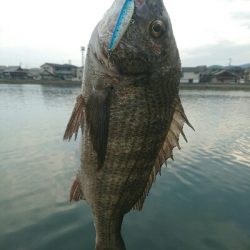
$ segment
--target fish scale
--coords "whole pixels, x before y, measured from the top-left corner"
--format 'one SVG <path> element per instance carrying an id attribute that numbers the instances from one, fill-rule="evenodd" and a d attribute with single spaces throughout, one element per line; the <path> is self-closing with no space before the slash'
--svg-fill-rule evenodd
<path id="1" fill-rule="evenodd" d="M 169 17 L 161 0 L 133 0 L 136 6 L 133 10 L 133 23 L 128 17 L 132 18 L 131 12 L 123 21 L 124 0 L 116 0 L 105 16 L 99 23 L 92 34 L 87 52 L 82 91 L 78 97 L 73 111 L 65 132 L 64 139 L 70 140 L 74 134 L 77 135 L 79 127 L 83 128 L 81 155 L 81 167 L 71 189 L 70 200 L 78 201 L 80 199 L 86 200 L 92 209 L 96 234 L 96 250 L 126 250 L 121 234 L 121 228 L 124 215 L 132 209 L 141 210 L 152 185 L 161 169 L 168 159 L 173 157 L 173 149 L 179 146 L 179 136 L 186 138 L 183 131 L 184 122 L 192 127 L 185 114 L 179 96 L 179 84 L 181 73 L 180 59 L 173 34 Z M 110 44 L 115 41 L 114 45 L 110 54 Z M 156 24 L 158 29 L 151 29 Z M 123 27 L 122 33 L 119 27 Z M 116 34 L 120 34 L 117 40 Z"/>
<path id="2" fill-rule="evenodd" d="M 114 107 L 111 107 L 110 127 L 109 140 L 107 141 L 114 142 L 110 145 L 109 143 L 105 163 L 103 167 L 102 176 L 98 176 L 100 180 L 106 179 L 105 183 L 101 181 L 97 186 L 101 191 L 97 193 L 101 195 L 98 198 L 99 202 L 103 196 L 104 200 L 107 198 L 105 194 L 106 192 L 110 194 L 116 191 L 115 197 L 121 197 L 122 191 L 112 188 L 112 185 L 121 186 L 121 180 L 124 180 L 124 176 L 127 176 L 127 180 L 131 174 L 131 170 L 135 170 L 138 168 L 144 171 L 144 167 L 146 163 L 150 164 L 155 158 L 149 159 L 147 158 L 149 149 L 148 147 L 145 153 L 145 145 L 149 145 L 155 138 L 155 131 L 150 131 L 150 124 L 156 123 L 160 122 L 158 113 L 154 120 L 152 110 L 157 110 L 157 108 L 147 105 L 148 101 L 145 94 L 145 88 L 136 88 L 139 94 L 134 96 L 133 100 L 140 100 L 139 105 L 135 102 L 132 107 L 127 100 L 118 104 L 114 101 Z M 117 120 L 127 128 L 126 118 L 121 111 L 122 106 L 124 110 L 128 110 L 135 115 L 136 118 L 130 126 L 129 130 L 124 130 L 123 126 L 116 126 L 116 122 Z M 127 137 L 132 139 L 125 147 L 130 148 L 130 152 L 137 152 L 137 154 L 127 153 L 124 158 L 124 147 L 119 147 L 119 142 L 122 139 Z M 163 104 L 159 102 L 154 102 L 160 107 L 162 107 L 164 114 L 166 104 Z M 146 117 L 145 126 L 137 121 L 142 119 Z M 113 207 L 113 205 L 110 199 L 105 201 Z M 134 199 L 130 196 L 128 200 L 136 200 L 138 193 Z M 122 189 L 128 190 L 129 184 L 128 187 L 122 187 Z M 123 91 L 120 91 L 120 95 L 124 95 Z M 153 96 L 153 98 L 159 99 L 158 96 Z M 117 112 L 122 118 L 121 120 L 118 116 Z M 165 129 L 161 130 L 164 131 L 163 136 L 165 136 Z M 131 131 L 135 132 L 131 137 Z M 155 130 L 154 125 L 151 130 Z M 167 125 L 166 120 L 163 124 Z M 125 203 L 126 203 L 126 199 L 123 198 Z M 137 127 L 139 123 L 141 127 Z M 119 157 L 121 153 L 123 157 Z M 89 166 L 89 168 L 93 168 L 93 166 Z M 116 151 L 114 158 L 114 151 Z M 144 103 L 142 100 L 144 97 Z M 114 119 L 114 125 L 112 124 Z"/>
<path id="3" fill-rule="evenodd" d="M 155 138 L 154 134 L 150 132 L 150 124 L 146 122 L 145 126 L 141 126 L 138 131 L 138 121 L 134 121 L 134 127 L 130 126 L 130 130 L 124 130 L 122 126 L 114 128 L 112 123 L 113 119 L 111 115 L 110 120 L 110 127 L 111 131 L 109 141 L 114 141 L 113 138 L 128 137 L 132 130 L 138 136 L 132 136 L 131 143 L 126 146 L 132 149 L 130 151 L 125 157 L 119 157 L 119 149 L 121 150 L 121 154 L 125 154 L 123 148 L 118 148 L 118 144 L 109 145 L 109 148 L 104 166 L 101 174 L 98 179 L 101 181 L 96 184 L 96 199 L 99 201 L 96 205 L 96 212 L 93 213 L 98 215 L 98 222 L 101 226 L 103 232 L 107 232 L 99 236 L 99 238 L 107 238 L 107 233 L 111 231 L 109 223 L 112 218 L 114 217 L 115 211 L 121 211 L 120 207 L 126 212 L 133 206 L 138 197 L 145 187 L 138 183 L 138 178 L 144 171 L 144 176 L 145 180 L 141 179 L 141 182 L 145 183 L 151 170 L 145 175 L 145 165 L 154 163 L 153 153 L 150 159 L 143 154 L 142 153 L 145 144 L 147 145 L 151 141 L 150 136 Z M 124 122 L 126 128 L 126 118 L 120 111 L 122 106 L 126 110 L 129 108 L 131 112 L 135 114 L 135 118 L 139 120 L 146 116 L 148 121 L 149 119 L 152 125 L 153 115 L 153 108 L 148 105 L 144 105 L 149 102 L 145 96 L 145 89 L 141 88 L 140 90 L 141 94 L 136 96 L 135 100 L 139 100 L 140 105 L 136 105 L 136 103 L 132 106 L 128 103 L 123 103 L 118 104 L 114 101 L 114 109 L 111 108 L 113 116 L 115 121 L 119 120 L 122 124 Z M 136 174 L 134 180 L 130 183 L 129 178 L 133 177 L 133 171 Z M 118 119 L 116 111 L 123 117 L 123 120 Z M 126 177 L 123 188 L 120 182 L 124 180 L 124 176 Z M 156 102 L 166 112 L 163 104 Z M 112 151 L 116 150 L 116 156 L 114 159 Z M 142 95 L 145 98 L 143 103 L 141 99 Z M 139 152 L 136 154 L 129 153 L 133 151 Z M 134 199 L 130 194 L 135 194 Z M 109 171 L 104 171 L 106 167 Z M 145 108 L 141 110 L 141 106 Z M 146 154 L 150 150 L 147 149 Z M 120 190 L 116 188 L 120 186 Z M 122 90 L 120 95 L 123 95 Z M 106 193 L 110 194 L 107 197 Z M 127 192 L 123 192 L 124 189 Z M 113 197 L 116 198 L 114 201 Z"/>

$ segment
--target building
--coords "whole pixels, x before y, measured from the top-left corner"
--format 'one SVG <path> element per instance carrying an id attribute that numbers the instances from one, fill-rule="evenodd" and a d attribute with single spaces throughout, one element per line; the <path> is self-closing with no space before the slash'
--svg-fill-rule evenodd
<path id="1" fill-rule="evenodd" d="M 244 72 L 244 77 L 245 83 L 250 84 L 250 69 L 246 69 Z"/>
<path id="2" fill-rule="evenodd" d="M 8 67 L 0 65 L 0 79 L 4 77 L 3 74 L 4 70 Z"/>
<path id="3" fill-rule="evenodd" d="M 26 71 L 19 66 L 9 66 L 11 67 L 6 67 L 2 73 L 3 78 L 6 79 L 27 79 L 28 77 L 28 75 Z"/>
<path id="4" fill-rule="evenodd" d="M 180 82 L 183 83 L 198 83 L 200 82 L 201 74 L 207 70 L 207 67 L 205 66 L 199 66 L 195 67 L 183 67 L 182 70 L 182 76 Z"/>
<path id="5" fill-rule="evenodd" d="M 56 79 L 55 75 L 50 72 L 49 71 L 38 68 L 33 68 L 28 70 L 28 74 L 29 78 L 33 79 L 34 80 L 54 80 Z"/>
<path id="6" fill-rule="evenodd" d="M 78 67 L 77 70 L 77 75 L 75 79 L 74 80 L 78 81 L 82 81 L 83 77 L 83 67 Z"/>
<path id="7" fill-rule="evenodd" d="M 54 74 L 49 71 L 45 70 L 41 70 L 40 75 L 40 79 L 38 80 L 56 80 L 57 78 Z"/>
<path id="8" fill-rule="evenodd" d="M 30 79 L 39 80 L 41 79 L 41 74 L 40 76 L 41 72 L 41 69 L 39 68 L 32 68 L 27 70 L 28 74 L 28 76 Z"/>
<path id="9" fill-rule="evenodd" d="M 7 67 L 3 65 L 0 65 L 0 70 L 1 72 L 5 70 Z"/>
<path id="10" fill-rule="evenodd" d="M 241 77 L 238 75 L 228 70 L 221 70 L 221 71 L 214 73 L 211 78 L 211 83 L 216 83 L 231 84 L 240 83 Z"/>
<path id="11" fill-rule="evenodd" d="M 62 64 L 44 63 L 40 68 L 44 71 L 48 72 L 52 75 L 57 79 L 66 80 L 71 80 L 77 77 L 77 67 L 73 65 L 69 64 Z"/>

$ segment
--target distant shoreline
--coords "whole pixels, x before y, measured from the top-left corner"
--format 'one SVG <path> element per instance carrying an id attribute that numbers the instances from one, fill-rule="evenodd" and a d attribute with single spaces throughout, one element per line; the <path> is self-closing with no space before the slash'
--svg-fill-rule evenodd
<path id="1" fill-rule="evenodd" d="M 12 80 L 0 79 L 0 84 L 25 84 L 42 85 L 81 85 L 81 81 L 77 81 L 61 80 L 34 80 L 30 79 L 20 80 Z"/>
<path id="2" fill-rule="evenodd" d="M 225 84 L 217 83 L 219 84 L 204 83 L 194 84 L 190 84 L 186 83 L 188 84 L 180 84 L 180 89 L 187 90 L 226 90 L 224 91 L 231 90 L 239 90 L 244 91 L 242 90 L 249 91 L 250 91 L 250 84 Z"/>
<path id="3" fill-rule="evenodd" d="M 190 83 L 182 84 L 184 83 L 180 84 L 180 89 L 185 90 L 243 90 L 250 91 L 250 84 L 222 84 L 220 83 L 216 84 L 206 83 L 188 84 Z M 0 84 L 23 84 L 44 85 L 51 85 L 72 86 L 79 86 L 81 85 L 81 81 L 77 81 L 57 80 L 6 80 L 0 79 Z"/>

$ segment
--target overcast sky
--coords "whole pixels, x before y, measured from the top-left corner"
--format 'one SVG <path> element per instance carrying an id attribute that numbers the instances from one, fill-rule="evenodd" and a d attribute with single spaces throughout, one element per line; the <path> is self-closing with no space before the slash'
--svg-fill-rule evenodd
<path id="1" fill-rule="evenodd" d="M 81 65 L 81 58 L 80 47 L 87 44 L 93 28 L 113 2 L 113 0 L 66 0 L 0 0 L 0 65 L 17 65 L 21 62 L 23 67 L 38 67 L 45 62 L 66 63 L 71 60 L 72 64 Z M 237 65 L 246 63 L 250 63 L 250 0 L 163 0 L 171 18 L 175 35 L 180 52 L 183 66 L 208 65 L 216 64 L 227 65 L 232 57 L 232 64 Z"/>

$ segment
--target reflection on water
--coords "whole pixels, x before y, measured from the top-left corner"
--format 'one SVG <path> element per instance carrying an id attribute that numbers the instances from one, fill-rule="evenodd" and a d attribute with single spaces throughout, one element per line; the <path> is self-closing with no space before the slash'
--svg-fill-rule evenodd
<path id="1" fill-rule="evenodd" d="M 167 250 L 205 250 L 209 249 L 222 250 L 250 250 L 250 202 L 249 198 L 250 188 L 250 92 L 194 91 L 182 91 L 181 95 L 186 112 L 197 132 L 186 129 L 189 144 L 182 142 L 182 151 L 175 151 L 175 161 L 168 163 L 169 168 L 163 170 L 162 176 L 158 177 L 145 204 L 143 212 L 131 212 L 126 217 L 123 228 L 123 234 L 129 250 Z M 70 87 L 27 85 L 0 85 L 0 222 L 0 249 L 11 250 L 23 249 L 27 250 L 72 249 L 93 249 L 95 236 L 91 212 L 85 202 L 71 205 L 68 202 L 68 190 L 79 165 L 79 142 L 63 143 L 62 136 L 76 96 L 81 87 Z"/>

